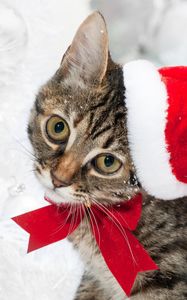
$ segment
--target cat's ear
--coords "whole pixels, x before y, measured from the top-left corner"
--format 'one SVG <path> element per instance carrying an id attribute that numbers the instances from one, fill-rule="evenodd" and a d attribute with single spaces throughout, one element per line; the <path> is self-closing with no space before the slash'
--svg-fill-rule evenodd
<path id="1" fill-rule="evenodd" d="M 66 82 L 77 84 L 83 82 L 87 84 L 91 84 L 101 82 L 105 74 L 107 68 L 108 56 L 108 36 L 105 22 L 103 16 L 98 12 L 94 12 L 86 18 L 86 20 L 81 24 L 76 33 L 71 45 L 68 49 L 62 60 L 60 69 Z"/>

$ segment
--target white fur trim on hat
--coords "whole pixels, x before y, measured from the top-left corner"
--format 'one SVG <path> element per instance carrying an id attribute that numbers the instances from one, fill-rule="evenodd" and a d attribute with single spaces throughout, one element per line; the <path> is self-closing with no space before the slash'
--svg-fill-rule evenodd
<path id="1" fill-rule="evenodd" d="M 128 130 L 128 135 L 132 157 L 133 159 L 139 180 L 145 190 L 150 194 L 158 198 L 167 200 L 185 196 L 187 195 L 187 184 L 178 181 L 172 172 L 169 162 L 169 154 L 166 149 L 165 136 L 165 129 L 166 125 L 168 104 L 167 99 L 168 98 L 165 84 L 162 82 L 160 74 L 153 64 L 147 61 L 141 60 L 137 60 L 126 64 L 123 69 L 124 75 L 124 82 L 126 90 L 126 95 L 125 104 L 128 110 L 127 122 Z"/>

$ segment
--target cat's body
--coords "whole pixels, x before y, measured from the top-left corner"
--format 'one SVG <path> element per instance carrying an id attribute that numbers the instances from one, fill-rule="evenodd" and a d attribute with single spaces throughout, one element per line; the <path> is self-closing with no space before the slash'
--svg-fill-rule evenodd
<path id="1" fill-rule="evenodd" d="M 95 204 L 101 208 L 122 201 L 127 201 L 141 191 L 143 195 L 143 209 L 141 218 L 135 235 L 159 266 L 160 270 L 151 272 L 143 273 L 138 276 L 133 289 L 131 299 L 183 300 L 187 298 L 186 279 L 186 217 L 186 209 L 185 198 L 166 202 L 159 200 L 153 199 L 142 190 L 136 179 L 136 174 L 128 147 L 125 101 L 125 91 L 122 68 L 118 65 L 113 63 L 108 53 L 108 41 L 106 27 L 103 19 L 99 13 L 93 13 L 80 27 L 72 43 L 63 58 L 60 68 L 49 82 L 41 88 L 32 112 L 28 129 L 29 136 L 35 151 L 36 162 L 35 166 L 37 175 L 47 188 L 47 196 L 57 203 L 67 202 L 71 204 L 80 203 L 86 207 Z M 86 218 L 77 230 L 69 238 L 79 251 L 86 266 L 86 271 L 82 283 L 76 296 L 76 300 L 121 300 L 126 299 L 124 292 L 106 266 L 92 235 Z"/>

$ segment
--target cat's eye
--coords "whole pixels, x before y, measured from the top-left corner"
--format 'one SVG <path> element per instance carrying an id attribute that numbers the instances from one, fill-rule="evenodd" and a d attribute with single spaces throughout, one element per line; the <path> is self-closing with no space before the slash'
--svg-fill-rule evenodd
<path id="1" fill-rule="evenodd" d="M 68 139 L 70 132 L 69 127 L 66 121 L 62 118 L 58 116 L 53 116 L 47 121 L 46 126 L 46 132 L 48 136 L 52 141 L 57 143 L 64 142 Z"/>
<path id="2" fill-rule="evenodd" d="M 114 155 L 110 154 L 100 154 L 93 160 L 93 164 L 97 172 L 107 175 L 110 175 L 116 172 L 121 168 L 122 164 Z"/>

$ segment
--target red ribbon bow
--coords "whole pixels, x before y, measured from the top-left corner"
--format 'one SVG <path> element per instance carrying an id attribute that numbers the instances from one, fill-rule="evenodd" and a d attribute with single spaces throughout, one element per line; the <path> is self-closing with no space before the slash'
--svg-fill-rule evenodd
<path id="1" fill-rule="evenodd" d="M 142 200 L 142 196 L 139 194 L 129 201 L 108 207 L 100 207 L 93 205 L 88 209 L 91 211 L 90 216 L 90 223 L 93 235 L 94 236 L 104 259 L 108 267 L 127 295 L 129 296 L 138 272 L 150 271 L 158 269 L 157 265 L 154 262 L 139 242 L 130 231 L 135 230 L 141 215 Z M 13 218 L 14 221 L 30 234 L 28 252 L 32 251 L 63 239 L 65 238 L 73 232 L 84 218 L 86 210 L 80 205 L 80 215 L 77 214 L 75 219 L 74 213 L 69 211 L 69 205 L 63 204 L 58 208 L 54 205 L 50 205 L 21 215 Z M 74 223 L 72 226 L 72 218 L 74 218 Z"/>

